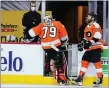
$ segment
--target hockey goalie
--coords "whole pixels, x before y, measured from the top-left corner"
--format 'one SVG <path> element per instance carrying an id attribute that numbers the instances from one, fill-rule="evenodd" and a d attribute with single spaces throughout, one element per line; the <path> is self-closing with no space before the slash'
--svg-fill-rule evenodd
<path id="1" fill-rule="evenodd" d="M 62 52 L 62 47 L 66 46 L 67 44 L 68 39 L 68 35 L 66 29 L 59 21 L 55 21 L 51 16 L 47 16 L 43 19 L 45 20 L 37 26 L 36 26 L 29 30 L 29 31 L 26 38 L 31 39 L 31 37 L 35 37 L 35 36 L 39 35 L 41 39 L 41 43 L 42 47 L 47 54 L 48 55 L 48 59 L 50 59 L 50 67 L 55 79 L 56 79 L 57 83 L 61 85 L 66 85 L 68 80 L 68 78 L 66 72 L 66 61 L 67 61 L 63 51 Z M 60 50 L 55 49 L 57 48 Z"/>

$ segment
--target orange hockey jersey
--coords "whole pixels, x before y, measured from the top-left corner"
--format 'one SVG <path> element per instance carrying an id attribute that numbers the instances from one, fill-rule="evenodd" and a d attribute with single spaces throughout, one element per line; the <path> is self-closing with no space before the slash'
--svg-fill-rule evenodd
<path id="1" fill-rule="evenodd" d="M 103 46 L 102 33 L 100 25 L 98 23 L 94 22 L 93 24 L 89 25 L 87 25 L 84 31 L 84 39 L 85 39 L 91 42 L 93 44 L 88 48 L 90 49 L 86 49 L 89 51 L 94 49 L 98 49 L 99 48 L 103 50 Z M 95 38 L 99 40 L 96 42 L 92 39 Z"/>
<path id="2" fill-rule="evenodd" d="M 33 28 L 29 31 L 29 34 L 33 37 L 39 35 L 41 39 L 41 44 L 44 49 L 50 49 L 51 48 L 50 44 L 55 45 L 53 46 L 57 46 L 56 47 L 61 45 L 61 39 L 63 41 L 67 39 L 68 39 L 68 35 L 66 30 L 64 26 L 58 21 L 53 21 L 52 24 L 52 26 L 45 26 L 44 23 L 41 23 L 37 26 Z"/>

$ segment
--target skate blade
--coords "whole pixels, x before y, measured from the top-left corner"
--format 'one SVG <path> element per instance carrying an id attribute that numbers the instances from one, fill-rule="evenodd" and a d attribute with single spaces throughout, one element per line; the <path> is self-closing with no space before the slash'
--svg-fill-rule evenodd
<path id="1" fill-rule="evenodd" d="M 66 83 L 60 82 L 59 84 L 60 86 L 64 86 L 68 84 Z"/>
<path id="2" fill-rule="evenodd" d="M 103 85 L 99 84 L 93 84 L 93 87 L 101 87 Z"/>
<path id="3" fill-rule="evenodd" d="M 72 82 L 71 80 L 72 84 L 77 85 L 77 82 L 73 81 Z"/>
<path id="4" fill-rule="evenodd" d="M 83 83 L 79 82 L 72 81 L 72 84 L 80 86 L 82 86 L 82 84 Z"/>

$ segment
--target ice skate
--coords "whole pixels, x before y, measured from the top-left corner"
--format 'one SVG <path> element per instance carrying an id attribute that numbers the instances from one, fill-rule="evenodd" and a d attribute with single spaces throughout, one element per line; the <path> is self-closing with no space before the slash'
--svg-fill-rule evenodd
<path id="1" fill-rule="evenodd" d="M 102 85 L 103 78 L 98 78 L 97 80 L 93 82 L 93 87 L 98 87 Z"/>
<path id="2" fill-rule="evenodd" d="M 58 82 L 60 86 L 64 86 L 67 85 L 67 81 L 60 80 L 59 82 Z"/>
<path id="3" fill-rule="evenodd" d="M 80 75 L 78 78 L 74 80 L 73 78 L 72 80 L 72 84 L 79 85 L 77 86 L 82 86 L 82 83 L 83 79 Z"/>

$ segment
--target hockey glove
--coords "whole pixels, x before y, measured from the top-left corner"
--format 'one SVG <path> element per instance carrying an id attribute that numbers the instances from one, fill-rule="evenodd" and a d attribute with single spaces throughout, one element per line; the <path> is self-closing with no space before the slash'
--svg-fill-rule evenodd
<path id="1" fill-rule="evenodd" d="M 29 43 L 33 41 L 35 38 L 32 37 L 28 34 L 30 33 L 25 33 L 24 35 L 24 39 L 23 39 L 25 43 Z"/>
<path id="2" fill-rule="evenodd" d="M 84 49 L 88 49 L 91 45 L 92 43 L 89 41 L 85 41 L 84 44 Z"/>
<path id="3" fill-rule="evenodd" d="M 66 39 L 65 41 L 61 41 L 62 43 L 62 45 L 61 46 L 62 50 L 67 50 L 68 46 L 68 41 Z"/>
<path id="4" fill-rule="evenodd" d="M 31 39 L 33 38 L 29 35 L 28 31 L 27 33 L 24 33 L 24 39 Z"/>
<path id="5" fill-rule="evenodd" d="M 78 43 L 77 47 L 79 51 L 83 51 L 84 45 L 84 44 L 85 43 L 82 42 Z"/>

